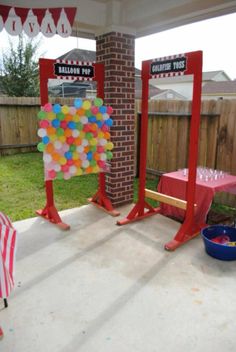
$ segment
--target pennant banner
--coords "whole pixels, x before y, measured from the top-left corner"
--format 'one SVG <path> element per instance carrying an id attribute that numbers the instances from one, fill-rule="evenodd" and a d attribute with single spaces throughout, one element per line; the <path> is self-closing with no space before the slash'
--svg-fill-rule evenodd
<path id="1" fill-rule="evenodd" d="M 34 37 L 40 32 L 47 37 L 51 37 L 56 34 L 57 34 L 63 37 L 69 37 L 72 32 L 72 28 L 76 12 L 76 8 L 69 7 L 65 8 L 45 8 L 35 9 L 5 6 L 6 5 L 0 5 L 0 31 L 2 31 L 4 27 L 10 35 L 19 35 L 23 31 L 30 37 Z"/>

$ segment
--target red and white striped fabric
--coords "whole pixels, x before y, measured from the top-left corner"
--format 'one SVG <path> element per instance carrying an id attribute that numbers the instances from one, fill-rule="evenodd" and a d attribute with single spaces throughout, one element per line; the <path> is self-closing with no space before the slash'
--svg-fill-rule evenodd
<path id="1" fill-rule="evenodd" d="M 14 270 L 15 257 L 16 247 L 16 231 L 12 225 L 10 219 L 4 214 L 0 211 L 0 298 L 7 298 L 14 286 L 14 276 L 13 278 Z"/>

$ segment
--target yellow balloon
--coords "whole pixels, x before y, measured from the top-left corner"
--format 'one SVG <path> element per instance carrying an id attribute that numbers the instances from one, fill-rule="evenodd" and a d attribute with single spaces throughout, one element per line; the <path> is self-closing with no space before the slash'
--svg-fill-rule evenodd
<path id="1" fill-rule="evenodd" d="M 97 120 L 102 120 L 103 119 L 103 115 L 101 113 L 97 113 L 96 116 Z"/>
<path id="2" fill-rule="evenodd" d="M 112 150 L 114 148 L 114 144 L 112 142 L 108 142 L 105 146 L 106 150 Z"/>
<path id="3" fill-rule="evenodd" d="M 73 116 L 73 121 L 78 122 L 80 121 L 80 116 L 76 114 L 74 115 Z"/>
<path id="4" fill-rule="evenodd" d="M 59 162 L 61 165 L 65 165 L 67 163 L 67 159 L 65 157 L 61 157 L 59 160 Z"/>
<path id="5" fill-rule="evenodd" d="M 93 138 L 89 140 L 89 144 L 93 146 L 97 145 L 98 142 L 96 138 Z"/>
<path id="6" fill-rule="evenodd" d="M 51 120 L 55 119 L 56 115 L 54 112 L 51 112 L 47 113 L 47 117 L 50 121 Z"/>
<path id="7" fill-rule="evenodd" d="M 85 100 L 82 105 L 82 106 L 85 110 L 89 110 L 91 107 L 91 102 L 89 100 Z"/>
<path id="8" fill-rule="evenodd" d="M 50 140 L 53 142 L 55 142 L 58 138 L 56 134 L 52 134 L 54 135 L 50 135 Z"/>
<path id="9" fill-rule="evenodd" d="M 65 143 L 66 139 L 67 138 L 63 135 L 61 136 L 59 136 L 58 139 L 60 141 L 63 143 Z"/>
<path id="10" fill-rule="evenodd" d="M 100 169 L 98 166 L 94 166 L 93 169 L 93 173 L 97 173 L 101 170 Z"/>
<path id="11" fill-rule="evenodd" d="M 101 139 L 104 137 L 104 133 L 101 131 L 99 131 L 98 134 L 98 138 Z"/>
<path id="12" fill-rule="evenodd" d="M 61 110 L 63 114 L 68 114 L 70 109 L 69 108 L 67 105 L 63 105 L 65 106 L 62 106 Z"/>
<path id="13" fill-rule="evenodd" d="M 72 155 L 72 159 L 74 160 L 78 160 L 79 158 L 79 154 L 77 152 L 73 152 Z"/>
<path id="14" fill-rule="evenodd" d="M 80 131 L 79 137 L 82 139 L 86 138 L 85 137 L 85 132 L 84 131 Z"/>
<path id="15" fill-rule="evenodd" d="M 79 176 L 83 174 L 83 170 L 80 168 L 78 168 L 76 174 L 77 175 Z"/>

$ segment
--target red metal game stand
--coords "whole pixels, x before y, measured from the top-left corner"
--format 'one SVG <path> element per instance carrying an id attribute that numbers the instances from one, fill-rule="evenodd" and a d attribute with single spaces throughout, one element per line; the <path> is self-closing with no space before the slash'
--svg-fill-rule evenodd
<path id="1" fill-rule="evenodd" d="M 149 190 L 145 190 L 146 178 L 147 145 L 148 125 L 148 100 L 149 78 L 168 77 L 178 75 L 193 75 L 193 87 L 192 114 L 190 126 L 190 132 L 189 155 L 188 165 L 189 173 L 187 185 L 186 210 L 185 219 L 179 230 L 173 239 L 169 242 L 165 244 L 165 249 L 172 251 L 193 238 L 198 234 L 202 226 L 197 225 L 194 220 L 194 216 L 196 180 L 196 173 L 198 154 L 198 141 L 200 121 L 201 95 L 202 73 L 202 51 L 197 51 L 158 59 L 142 61 L 142 106 L 141 127 L 140 158 L 139 173 L 140 171 L 139 186 L 138 201 L 130 212 L 126 218 L 117 222 L 118 225 L 123 225 L 133 221 L 140 220 L 160 212 L 160 208 L 153 208 L 145 199 Z M 166 199 L 171 197 L 163 195 Z M 179 199 L 175 199 L 177 204 Z"/>
<path id="2" fill-rule="evenodd" d="M 84 72 L 84 75 L 81 73 L 78 78 L 78 74 L 75 76 L 80 80 L 92 80 L 97 81 L 97 96 L 104 99 L 104 65 L 99 63 L 87 63 L 61 60 L 39 59 L 40 77 L 40 86 L 41 106 L 44 106 L 48 101 L 48 79 L 67 79 L 73 77 L 73 73 L 67 74 L 62 74 L 65 72 Z M 53 180 L 45 180 L 46 200 L 46 204 L 44 208 L 36 211 L 36 213 L 52 223 L 55 224 L 64 230 L 70 229 L 70 226 L 62 221 L 54 203 L 53 188 Z M 89 201 L 94 205 L 109 213 L 110 215 L 115 216 L 119 215 L 119 212 L 115 211 L 109 199 L 106 194 L 105 185 L 105 173 L 99 173 L 99 181 L 98 190 L 94 196 Z M 64 71 L 63 68 L 58 75 L 56 65 L 63 65 Z M 71 66 L 74 70 L 70 71 Z"/>

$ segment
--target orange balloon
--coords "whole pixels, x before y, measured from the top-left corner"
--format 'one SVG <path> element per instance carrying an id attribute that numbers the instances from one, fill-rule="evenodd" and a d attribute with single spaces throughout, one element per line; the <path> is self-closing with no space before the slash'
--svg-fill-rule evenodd
<path id="1" fill-rule="evenodd" d="M 87 153 L 89 152 L 90 148 L 89 146 L 85 146 L 84 148 L 84 152 Z"/>
<path id="2" fill-rule="evenodd" d="M 54 151 L 54 147 L 52 143 L 48 143 L 50 144 L 47 144 L 46 149 L 47 153 L 51 153 L 50 154 Z"/>
<path id="3" fill-rule="evenodd" d="M 104 138 L 107 140 L 111 139 L 110 138 L 110 133 L 109 132 L 105 132 L 104 134 Z"/>
<path id="4" fill-rule="evenodd" d="M 66 130 L 65 128 L 64 135 L 65 137 L 69 137 L 72 136 L 72 130 L 68 128 Z"/>
<path id="5" fill-rule="evenodd" d="M 56 133 L 56 129 L 53 127 L 48 127 L 47 130 L 47 135 L 54 135 Z"/>
<path id="6" fill-rule="evenodd" d="M 74 165 L 78 168 L 80 168 L 82 164 L 82 162 L 79 158 L 78 160 L 74 160 Z"/>
<path id="7" fill-rule="evenodd" d="M 68 113 L 65 117 L 65 121 L 72 121 L 73 120 L 73 116 L 69 114 Z"/>
<path id="8" fill-rule="evenodd" d="M 60 161 L 58 160 L 62 157 L 57 153 L 52 153 L 52 157 L 54 161 Z"/>
<path id="9" fill-rule="evenodd" d="M 92 123 L 90 126 L 91 131 L 96 131 L 98 129 L 98 125 L 96 123 Z"/>
<path id="10" fill-rule="evenodd" d="M 97 161 L 100 160 L 100 154 L 96 152 L 93 154 L 93 159 Z"/>
<path id="11" fill-rule="evenodd" d="M 88 174 L 93 172 L 93 168 L 90 166 L 86 168 L 85 170 L 86 174 L 87 172 Z"/>
<path id="12" fill-rule="evenodd" d="M 77 110 L 77 114 L 80 116 L 84 116 L 85 112 L 86 111 L 82 108 L 81 108 Z"/>
<path id="13" fill-rule="evenodd" d="M 78 137 L 76 139 L 75 137 L 74 144 L 78 146 L 81 145 L 81 139 L 82 138 Z"/>

